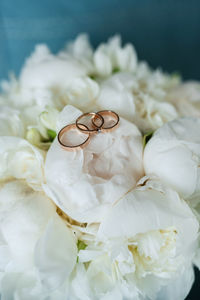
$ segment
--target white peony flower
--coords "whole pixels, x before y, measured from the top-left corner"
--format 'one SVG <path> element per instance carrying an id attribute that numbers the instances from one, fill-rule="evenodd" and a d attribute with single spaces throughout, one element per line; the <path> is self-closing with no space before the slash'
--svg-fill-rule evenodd
<path id="1" fill-rule="evenodd" d="M 200 83 L 195 81 L 189 81 L 187 82 L 182 83 L 172 89 L 171 89 L 167 95 L 167 100 L 171 102 L 176 108 L 180 115 L 181 116 L 190 116 L 199 117 L 200 115 Z"/>
<path id="2" fill-rule="evenodd" d="M 161 288 L 171 282 L 179 276 L 187 272 L 188 265 L 191 265 L 198 235 L 199 223 L 189 207 L 185 201 L 181 200 L 176 192 L 163 185 L 157 180 L 145 180 L 141 185 L 129 192 L 115 203 L 108 211 L 101 223 L 94 242 L 88 245 L 85 250 L 79 251 L 79 260 L 85 262 L 91 262 L 88 269 L 88 275 L 91 281 L 90 273 L 97 275 L 101 272 L 106 274 L 104 286 L 110 289 L 125 279 L 132 292 L 140 291 L 143 296 L 152 299 L 156 299 L 155 295 Z M 182 290 L 182 294 L 187 295 L 191 286 L 191 280 Z M 93 281 L 93 289 L 97 283 L 97 287 L 100 282 Z M 98 265 L 98 273 L 95 266 Z"/>
<path id="3" fill-rule="evenodd" d="M 16 137 L 2 136 L 0 139 L 0 153 L 1 157 L 0 164 L 0 181 L 12 178 L 22 179 L 26 180 L 31 187 L 36 190 L 40 190 L 44 179 L 43 175 L 44 153 L 42 150 L 40 150 L 32 145 L 27 141 L 21 138 Z"/>
<path id="4" fill-rule="evenodd" d="M 20 79 L 20 83 L 22 87 L 27 88 L 57 88 L 66 87 L 70 82 L 73 78 L 86 75 L 87 71 L 85 67 L 76 60 L 71 57 L 66 58 L 62 58 L 58 56 L 51 54 L 47 46 L 43 45 L 38 45 L 35 50 L 31 57 L 27 60 L 25 65 L 21 72 Z"/>
<path id="5" fill-rule="evenodd" d="M 197 118 L 181 118 L 168 123 L 156 131 L 155 133 L 145 148 L 144 153 L 144 166 L 146 174 L 152 174 L 157 176 L 164 182 L 168 184 L 178 192 L 185 199 L 193 198 L 198 200 L 200 193 L 200 139 L 199 135 L 200 127 L 200 120 Z"/>
<path id="6" fill-rule="evenodd" d="M 45 178 L 47 183 L 44 187 L 45 191 L 65 213 L 74 219 L 80 222 L 96 222 L 101 220 L 103 214 L 108 207 L 122 196 L 131 188 L 135 186 L 137 181 L 143 176 L 142 155 L 142 138 L 140 133 L 134 125 L 121 118 L 119 127 L 115 130 L 109 133 L 92 135 L 89 145 L 82 150 L 71 152 L 62 150 L 56 138 L 47 154 L 45 166 Z M 58 130 L 67 124 L 73 123 L 82 112 L 71 106 L 66 106 L 60 115 L 57 126 Z M 71 137 L 75 137 L 76 133 L 75 131 Z"/>
<path id="7" fill-rule="evenodd" d="M 97 75 L 104 76 L 109 76 L 114 70 L 128 71 L 132 72 L 135 71 L 137 64 L 137 56 L 135 50 L 131 44 L 127 44 L 123 49 L 121 46 L 121 40 L 119 36 L 115 36 L 109 40 L 107 44 L 100 44 L 99 46 L 94 53 L 94 62 L 95 68 Z"/>

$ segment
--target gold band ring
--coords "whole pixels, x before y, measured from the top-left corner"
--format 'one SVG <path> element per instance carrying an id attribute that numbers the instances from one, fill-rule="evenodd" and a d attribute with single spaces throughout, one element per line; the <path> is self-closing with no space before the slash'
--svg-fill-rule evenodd
<path id="1" fill-rule="evenodd" d="M 100 114 L 92 112 L 87 112 L 89 113 L 85 113 L 78 117 L 76 121 L 76 125 L 79 130 L 83 132 L 90 133 L 100 132 L 102 127 L 104 123 L 104 119 Z M 81 126 L 84 125 L 80 122 L 82 118 L 86 117 L 88 116 L 92 116 L 91 121 L 92 119 L 92 124 L 94 128 L 90 129 L 86 126 L 88 128 L 86 129 Z M 100 125 L 98 125 L 93 122 L 93 118 L 97 119 L 95 120 L 100 120 Z"/>
<path id="2" fill-rule="evenodd" d="M 61 141 L 63 134 L 71 130 L 72 129 L 77 129 L 77 127 L 75 123 L 74 123 L 66 126 L 61 129 L 58 134 L 58 141 L 61 146 L 64 150 L 73 151 L 84 148 L 89 142 L 90 138 L 90 133 L 88 132 L 89 130 L 87 126 L 82 124 L 79 124 L 85 131 L 82 133 L 86 135 L 86 139 L 81 143 L 77 145 L 69 145 L 65 144 Z"/>
<path id="3" fill-rule="evenodd" d="M 115 121 L 113 125 L 111 126 L 106 126 L 106 123 L 104 119 L 104 123 L 102 127 L 101 126 L 101 131 L 104 132 L 111 131 L 115 129 L 119 124 L 119 122 L 120 118 L 119 118 L 118 114 L 113 111 L 109 110 L 101 110 L 103 111 L 98 111 L 96 114 L 103 116 L 101 117 L 106 116 L 111 116 Z M 96 126 L 95 122 L 96 118 L 96 116 L 93 116 L 92 121 L 93 125 Z"/>

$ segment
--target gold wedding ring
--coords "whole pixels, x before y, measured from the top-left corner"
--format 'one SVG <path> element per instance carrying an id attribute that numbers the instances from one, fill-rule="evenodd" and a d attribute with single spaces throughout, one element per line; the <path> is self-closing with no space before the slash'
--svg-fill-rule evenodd
<path id="1" fill-rule="evenodd" d="M 110 125 L 112 126 L 106 125 L 105 119 L 104 118 L 104 123 L 101 128 L 101 132 L 106 132 L 114 130 L 119 124 L 119 118 L 118 114 L 113 111 L 109 110 L 101 110 L 103 111 L 98 111 L 97 114 L 103 116 L 101 117 L 105 116 L 110 117 L 113 119 L 114 119 L 114 124 Z M 95 127 L 96 125 L 95 121 L 96 119 L 96 115 L 94 115 L 92 119 L 92 122 Z"/>
<path id="2" fill-rule="evenodd" d="M 61 141 L 63 134 L 73 129 L 77 129 L 77 127 L 75 123 L 74 123 L 66 126 L 61 129 L 58 134 L 58 141 L 61 146 L 64 150 L 73 151 L 75 150 L 82 149 L 89 143 L 90 137 L 90 133 L 88 132 L 84 132 L 82 133 L 86 135 L 85 141 L 81 143 L 76 145 L 72 145 L 64 143 Z M 89 128 L 86 125 L 80 124 L 80 127 L 87 130 Z"/>
<path id="3" fill-rule="evenodd" d="M 92 133 L 100 132 L 102 127 L 104 123 L 104 119 L 100 114 L 92 112 L 87 112 L 89 113 L 85 113 L 78 117 L 76 121 L 76 125 L 79 130 L 83 132 L 87 132 Z M 92 121 L 95 116 L 96 120 L 100 120 L 100 125 L 94 124 L 95 123 L 91 122 L 92 123 L 92 127 L 94 128 L 90 129 L 86 125 L 87 129 L 86 129 L 82 127 L 83 124 L 81 123 L 81 119 L 85 118 L 83 117 L 87 117 L 89 116 L 93 117 L 91 119 Z"/>

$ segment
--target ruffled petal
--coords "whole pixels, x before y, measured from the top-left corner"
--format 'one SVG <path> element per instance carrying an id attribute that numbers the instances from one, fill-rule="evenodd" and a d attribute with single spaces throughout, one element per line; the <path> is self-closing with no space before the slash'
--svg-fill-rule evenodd
<path id="1" fill-rule="evenodd" d="M 54 218 L 50 220 L 47 226 L 45 231 L 40 239 L 37 244 L 35 252 L 35 263 L 37 268 L 39 272 L 40 277 L 44 285 L 49 289 L 54 289 L 61 285 L 68 277 L 72 271 L 75 265 L 77 257 L 77 251 L 76 242 L 75 238 L 70 230 L 61 219 L 57 215 Z"/>

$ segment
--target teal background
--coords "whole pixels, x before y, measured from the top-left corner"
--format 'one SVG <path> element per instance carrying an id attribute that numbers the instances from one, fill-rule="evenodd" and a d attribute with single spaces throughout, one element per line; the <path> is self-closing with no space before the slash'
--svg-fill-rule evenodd
<path id="1" fill-rule="evenodd" d="M 47 43 L 54 53 L 64 46 L 65 42 L 70 39 L 74 39 L 80 32 L 88 32 L 94 46 L 116 33 L 121 33 L 124 42 L 132 42 L 135 46 L 140 59 L 146 59 L 152 67 L 157 67 L 161 66 L 166 72 L 179 71 L 185 79 L 200 79 L 200 0 L 119 0 L 48 0 L 0 0 L 0 79 L 7 77 L 9 71 L 13 71 L 18 74 L 25 58 L 33 51 L 35 44 L 40 43 Z M 192 291 L 187 300 L 199 299 L 198 295 L 200 278 L 198 278 Z"/>
<path id="2" fill-rule="evenodd" d="M 92 0 L 77 0 L 73 1 L 69 0 L 0 0 L 0 79 L 6 76 L 11 69 L 18 73 L 23 63 L 25 57 L 29 55 L 33 49 L 36 43 L 47 43 L 54 53 L 63 46 L 66 40 L 75 38 L 78 33 L 83 32 L 89 32 L 93 46 L 106 39 L 111 35 L 115 33 L 120 33 L 123 38 L 123 43 L 129 41 L 133 42 L 141 59 L 145 59 L 154 67 L 162 66 L 163 69 L 169 71 L 180 71 L 184 78 L 192 78 L 200 79 L 200 63 L 199 59 L 200 47 L 200 0 L 194 0 Z"/>

